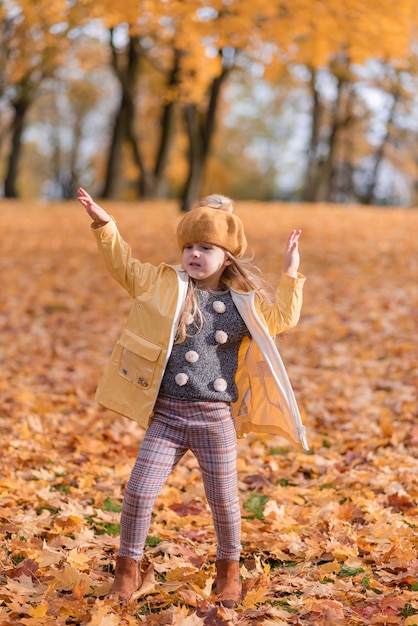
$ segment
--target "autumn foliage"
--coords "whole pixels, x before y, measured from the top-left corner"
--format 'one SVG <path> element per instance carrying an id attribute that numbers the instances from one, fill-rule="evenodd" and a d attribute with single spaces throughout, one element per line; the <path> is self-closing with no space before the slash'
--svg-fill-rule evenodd
<path id="1" fill-rule="evenodd" d="M 7 198 L 73 198 L 79 185 L 89 186 L 104 197 L 117 199 L 178 197 L 186 211 L 214 179 L 222 192 L 241 198 L 296 198 L 308 201 L 360 202 L 366 204 L 416 205 L 414 182 L 417 176 L 416 142 L 417 42 L 418 9 L 416 0 L 282 0 L 276 3 L 263 0 L 100 0 L 9 0 L 0 3 L 0 191 Z M 293 159 L 300 160 L 293 177 L 286 176 Z"/>
<path id="2" fill-rule="evenodd" d="M 125 485 L 143 434 L 133 422 L 100 409 L 93 399 L 95 387 L 130 305 L 129 297 L 107 276 L 99 260 L 85 214 L 75 204 L 27 206 L 3 203 L 0 219 L 2 238 L 0 265 L 1 276 L 0 481 L 0 626 L 157 624 L 213 625 L 230 624 L 298 625 L 311 626 L 418 624 L 418 443 L 417 398 L 418 223 L 415 211 L 292 205 L 242 203 L 238 208 L 260 266 L 276 282 L 285 238 L 291 226 L 303 228 L 301 269 L 307 276 L 303 315 L 299 326 L 278 340 L 307 426 L 311 452 L 296 451 L 280 438 L 251 436 L 239 442 L 239 479 L 243 518 L 243 547 L 241 570 L 245 597 L 236 611 L 216 607 L 210 594 L 214 577 L 215 537 L 195 458 L 187 455 L 167 482 L 156 505 L 146 551 L 145 582 L 140 596 L 124 609 L 99 597 L 109 589 L 118 541 L 120 507 Z M 145 203 L 133 206 L 114 203 L 107 206 L 137 255 L 154 262 L 178 260 L 173 228 L 180 217 L 174 204 Z"/>

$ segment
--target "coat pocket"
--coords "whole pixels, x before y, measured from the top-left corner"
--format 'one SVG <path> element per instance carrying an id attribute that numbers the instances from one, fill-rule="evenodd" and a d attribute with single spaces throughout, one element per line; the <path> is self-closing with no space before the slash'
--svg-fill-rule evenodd
<path id="1" fill-rule="evenodd" d="M 156 344 L 126 328 L 122 332 L 118 341 L 120 357 L 119 364 L 119 374 L 134 384 L 142 388 L 146 389 L 150 387 L 152 382 L 157 361 L 162 349 L 158 344 Z"/>

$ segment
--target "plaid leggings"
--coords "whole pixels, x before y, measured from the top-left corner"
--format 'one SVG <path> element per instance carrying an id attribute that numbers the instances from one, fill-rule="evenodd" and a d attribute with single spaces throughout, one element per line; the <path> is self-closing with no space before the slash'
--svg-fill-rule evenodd
<path id="1" fill-rule="evenodd" d="M 150 524 L 153 505 L 170 473 L 189 449 L 194 453 L 201 469 L 206 496 L 211 509 L 218 543 L 216 555 L 218 559 L 239 560 L 241 548 L 240 538 L 241 520 L 237 481 L 237 443 L 235 427 L 229 404 L 222 402 L 191 402 L 163 397 L 158 399 L 152 421 L 147 431 L 126 489 L 121 516 L 121 530 L 119 554 L 141 560 Z"/>

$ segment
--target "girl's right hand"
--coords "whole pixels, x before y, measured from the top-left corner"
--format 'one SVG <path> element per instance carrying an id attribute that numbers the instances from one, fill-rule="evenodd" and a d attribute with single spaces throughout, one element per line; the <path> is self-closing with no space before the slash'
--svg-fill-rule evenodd
<path id="1" fill-rule="evenodd" d="M 79 202 L 83 205 L 86 210 L 88 214 L 98 226 L 103 226 L 111 220 L 110 215 L 92 199 L 92 197 L 81 187 L 77 190 Z"/>

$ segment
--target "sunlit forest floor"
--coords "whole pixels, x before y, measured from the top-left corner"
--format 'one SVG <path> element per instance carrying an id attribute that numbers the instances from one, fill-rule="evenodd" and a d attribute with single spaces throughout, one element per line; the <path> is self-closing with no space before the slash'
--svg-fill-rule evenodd
<path id="1" fill-rule="evenodd" d="M 237 204 L 258 264 L 274 283 L 278 280 L 287 233 L 294 226 L 303 228 L 301 271 L 307 275 L 303 314 L 299 326 L 281 337 L 279 343 L 308 431 L 311 452 L 297 451 L 280 438 L 251 436 L 239 442 L 239 479 L 243 518 L 241 574 L 245 596 L 237 610 L 217 608 L 210 593 L 214 578 L 215 538 L 196 460 L 187 455 L 170 478 L 157 502 L 144 563 L 147 572 L 140 596 L 124 608 L 100 597 L 110 588 L 117 545 L 122 494 L 144 432 L 129 420 L 101 410 L 94 400 L 94 390 L 129 309 L 130 297 L 105 273 L 89 230 L 89 219 L 77 203 L 52 205 L 3 202 L 0 208 L 0 327 L 1 331 L 0 422 L 0 626 L 63 624 L 110 626 L 121 624 L 250 625 L 418 625 L 418 432 L 417 409 L 418 363 L 418 213 L 406 210 L 246 203 Z M 157 263 L 179 261 L 174 228 L 180 216 L 175 205 L 152 203 L 127 206 L 115 203 L 107 206 L 138 257 Z"/>

